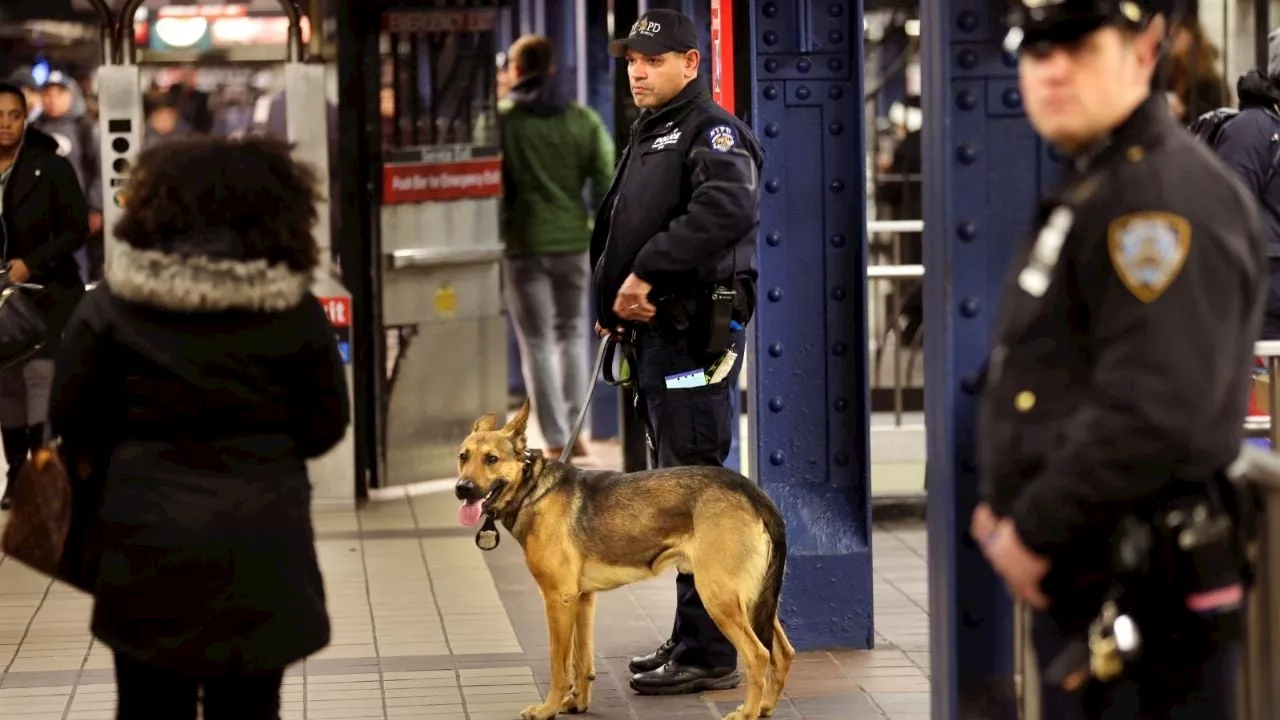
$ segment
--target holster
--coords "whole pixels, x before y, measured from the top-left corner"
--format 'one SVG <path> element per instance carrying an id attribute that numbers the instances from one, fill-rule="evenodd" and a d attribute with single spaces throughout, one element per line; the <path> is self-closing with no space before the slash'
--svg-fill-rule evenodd
<path id="1" fill-rule="evenodd" d="M 658 310 L 655 322 L 658 332 L 667 337 L 689 338 L 690 347 L 705 347 L 706 357 L 713 359 L 720 357 L 729 347 L 731 333 L 743 329 L 753 316 L 756 302 L 756 283 L 750 276 L 741 275 L 732 283 L 719 283 L 691 294 L 683 293 L 666 295 L 654 303 Z"/>
<path id="2" fill-rule="evenodd" d="M 1241 531 L 1242 521 L 1248 523 L 1231 483 L 1222 476 L 1199 482 L 1178 482 L 1169 496 L 1124 518 L 1114 539 L 1114 586 L 1108 597 L 1136 622 L 1143 636 L 1141 656 L 1132 664 L 1162 666 L 1192 665 L 1202 660 L 1218 643 L 1238 640 L 1243 633 L 1244 595 L 1251 575 Z"/>

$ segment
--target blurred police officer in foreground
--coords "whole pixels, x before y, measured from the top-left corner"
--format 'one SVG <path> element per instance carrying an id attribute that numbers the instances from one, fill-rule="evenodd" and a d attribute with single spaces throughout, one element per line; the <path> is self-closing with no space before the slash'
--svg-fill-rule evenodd
<path id="1" fill-rule="evenodd" d="M 1130 0 L 1026 0 L 1011 11 L 1010 45 L 1019 41 L 1019 79 L 1024 109 L 1034 129 L 1070 160 L 1062 186 L 1040 204 L 1036 231 L 1019 246 L 1009 268 L 981 401 L 979 445 L 983 501 L 973 514 L 971 534 L 1013 595 L 1035 609 L 1033 634 L 1044 683 L 1042 704 L 1046 720 L 1231 717 L 1236 645 L 1208 616 L 1238 607 L 1239 588 L 1218 597 L 1219 606 L 1188 609 L 1193 591 L 1151 579 L 1141 608 L 1144 654 L 1108 683 L 1089 672 L 1089 650 L 1075 666 L 1054 665 L 1083 646 L 1117 579 L 1111 543 L 1133 518 L 1151 518 L 1173 499 L 1204 494 L 1240 450 L 1254 342 L 1259 333 L 1265 286 L 1265 246 L 1255 205 L 1230 173 L 1173 120 L 1162 94 L 1150 89 L 1168 27 L 1164 14 Z"/>
<path id="2" fill-rule="evenodd" d="M 634 102 L 642 109 L 596 219 L 590 248 L 598 324 L 631 339 L 637 366 L 632 373 L 645 409 L 657 467 L 723 464 L 729 452 L 734 418 L 731 408 L 743 348 L 742 329 L 754 308 L 756 226 L 758 221 L 758 174 L 763 154 L 750 128 L 714 103 L 698 77 L 700 57 L 696 27 L 688 17 L 669 9 L 647 12 L 632 27 L 628 37 L 612 43 L 610 53 L 626 59 Z M 735 687 L 739 682 L 736 652 L 705 611 L 690 574 L 678 576 L 678 604 L 672 637 L 651 655 L 633 659 L 631 688 L 640 694 L 674 694 Z"/>

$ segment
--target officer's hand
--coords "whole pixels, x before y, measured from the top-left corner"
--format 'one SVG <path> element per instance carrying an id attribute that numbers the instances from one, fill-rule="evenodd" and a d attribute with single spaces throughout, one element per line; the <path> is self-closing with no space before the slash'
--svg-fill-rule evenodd
<path id="1" fill-rule="evenodd" d="M 622 328 L 618 328 L 612 331 L 607 330 L 600 325 L 598 321 L 595 324 L 595 331 L 600 338 L 604 338 L 611 334 L 621 335 L 623 331 Z"/>
<path id="2" fill-rule="evenodd" d="M 1037 610 L 1048 608 L 1048 600 L 1041 590 L 1040 585 L 1050 566 L 1049 560 L 1034 553 L 1024 545 L 1013 522 L 1007 518 L 999 521 L 990 542 L 984 547 L 984 553 L 996 571 L 1004 580 L 1011 594 Z"/>
<path id="3" fill-rule="evenodd" d="M 997 527 L 999 519 L 987 503 L 980 503 L 975 509 L 971 518 L 970 535 L 980 548 L 984 548 L 993 538 L 993 534 Z"/>
<path id="4" fill-rule="evenodd" d="M 624 320 L 639 322 L 649 322 L 656 314 L 656 308 L 648 301 L 648 293 L 653 287 L 633 274 L 629 274 L 617 294 L 613 308 L 614 313 Z"/>
<path id="5" fill-rule="evenodd" d="M 17 284 L 27 283 L 31 276 L 29 269 L 23 260 L 19 259 L 15 259 L 9 262 L 8 272 L 10 281 Z"/>

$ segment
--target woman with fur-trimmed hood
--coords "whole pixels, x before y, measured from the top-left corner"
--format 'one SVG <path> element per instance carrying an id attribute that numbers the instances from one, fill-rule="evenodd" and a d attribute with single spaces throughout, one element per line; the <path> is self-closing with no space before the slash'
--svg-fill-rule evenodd
<path id="1" fill-rule="evenodd" d="M 99 528 L 101 555 L 94 595 L 92 633 L 115 652 L 120 717 L 192 717 L 201 685 L 207 716 L 275 717 L 284 668 L 329 644 L 330 629 L 310 516 L 311 491 L 305 460 L 328 452 L 344 435 L 350 418 L 343 367 L 325 312 L 310 290 L 318 253 L 311 232 L 315 218 L 315 177 L 290 157 L 288 146 L 276 140 L 177 139 L 145 151 L 133 170 L 126 209 L 108 249 L 104 283 L 86 295 L 70 320 L 56 366 L 50 421 L 67 446 L 96 459 L 104 485 Z"/>

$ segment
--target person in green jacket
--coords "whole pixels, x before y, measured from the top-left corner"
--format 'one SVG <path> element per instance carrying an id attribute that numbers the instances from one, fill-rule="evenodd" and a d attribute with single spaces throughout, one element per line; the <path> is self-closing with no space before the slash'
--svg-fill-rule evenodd
<path id="1" fill-rule="evenodd" d="M 502 230 L 506 251 L 503 266 L 505 300 L 512 317 L 521 354 L 524 381 L 550 456 L 558 456 L 569 441 L 568 435 L 586 397 L 589 382 L 585 341 L 591 220 L 610 185 L 614 166 L 614 143 L 599 116 L 590 108 L 563 98 L 555 73 L 555 49 L 546 37 L 525 34 L 512 45 L 507 55 L 511 89 L 499 107 L 504 179 Z M 587 454 L 581 439 L 574 444 L 573 455 Z M 584 202 L 589 186 L 591 207 Z"/>

